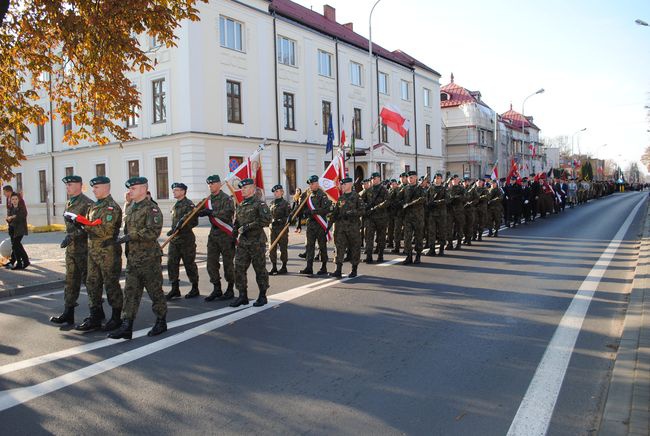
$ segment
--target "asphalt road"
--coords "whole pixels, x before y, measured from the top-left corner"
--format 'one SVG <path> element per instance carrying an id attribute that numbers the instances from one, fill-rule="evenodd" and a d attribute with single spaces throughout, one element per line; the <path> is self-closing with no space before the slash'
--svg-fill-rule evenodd
<path id="1" fill-rule="evenodd" d="M 590 434 L 597 428 L 619 338 L 638 251 L 641 216 L 645 213 L 646 193 L 617 194 L 500 234 L 442 258 L 425 256 L 423 265 L 407 267 L 394 263 L 359 267 L 360 277 L 344 281 L 299 276 L 294 272 L 303 267 L 295 247 L 290 252 L 290 276 L 271 277 L 270 304 L 262 308 L 229 309 L 226 304 L 180 299 L 170 304 L 170 330 L 159 338 L 138 337 L 131 341 L 108 341 L 100 331 L 84 335 L 49 325 L 48 317 L 61 309 L 61 291 L 0 301 L 0 421 L 3 434 L 80 433 L 205 434 L 355 434 L 491 435 L 543 433 L 565 435 Z M 145 297 L 135 327 L 145 333 L 155 320 Z M 208 294 L 208 277 L 204 266 L 200 268 L 203 293 Z M 87 314 L 85 293 L 81 299 L 77 319 Z M 252 297 L 256 295 L 253 274 L 249 275 Z"/>

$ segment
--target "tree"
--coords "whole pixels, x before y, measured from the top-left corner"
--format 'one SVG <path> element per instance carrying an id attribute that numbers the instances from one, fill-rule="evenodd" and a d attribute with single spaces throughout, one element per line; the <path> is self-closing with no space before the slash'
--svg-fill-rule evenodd
<path id="1" fill-rule="evenodd" d="M 146 34 L 162 45 L 169 47 L 175 46 L 175 31 L 184 19 L 195 21 L 199 19 L 195 5 L 198 0 L 30 0 L 14 1 L 0 0 L 0 15 L 5 4 L 8 8 L 0 27 L 0 180 L 12 176 L 11 168 L 25 158 L 20 143 L 34 125 L 46 123 L 50 119 L 60 118 L 63 123 L 74 121 L 72 130 L 65 133 L 64 141 L 73 146 L 84 140 L 102 145 L 114 140 L 121 142 L 134 139 L 122 123 L 140 104 L 139 94 L 127 76 L 132 72 L 145 72 L 155 68 L 155 57 L 138 43 L 138 35 Z M 48 97 L 53 105 L 53 113 L 37 104 L 40 97 Z"/>
<path id="2" fill-rule="evenodd" d="M 628 166 L 627 170 L 625 171 L 627 175 L 627 181 L 630 183 L 639 183 L 641 180 L 641 175 L 640 171 L 636 162 L 631 162 Z"/>

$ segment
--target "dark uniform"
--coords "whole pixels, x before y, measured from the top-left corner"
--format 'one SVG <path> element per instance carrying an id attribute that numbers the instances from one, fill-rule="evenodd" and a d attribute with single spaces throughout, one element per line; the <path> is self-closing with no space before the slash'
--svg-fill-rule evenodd
<path id="1" fill-rule="evenodd" d="M 386 233 L 387 237 L 386 244 L 386 248 L 394 248 L 395 231 L 396 219 L 396 215 L 398 211 L 399 206 L 396 205 L 396 199 L 399 189 L 398 185 L 394 187 L 391 186 L 388 190 L 388 225 Z M 391 179 L 391 184 L 396 183 L 396 179 Z"/>
<path id="2" fill-rule="evenodd" d="M 387 208 L 389 204 L 388 199 L 388 191 L 382 184 L 376 184 L 365 190 L 361 198 L 365 205 L 366 210 L 365 219 L 366 224 L 365 233 L 365 250 L 366 256 L 365 263 L 373 263 L 372 255 L 374 246 L 373 243 L 376 237 L 377 243 L 378 262 L 383 262 L 383 253 L 385 248 L 386 232 L 388 225 L 388 217 Z M 379 177 L 379 173 L 373 173 L 373 177 Z"/>
<path id="3" fill-rule="evenodd" d="M 429 215 L 429 256 L 435 255 L 435 245 L 437 240 L 440 245 L 439 254 L 444 255 L 445 242 L 447 230 L 447 203 L 449 200 L 449 195 L 445 186 L 441 184 L 439 186 L 434 184 L 429 189 L 427 197 L 427 208 Z"/>
<path id="4" fill-rule="evenodd" d="M 300 271 L 301 274 L 313 274 L 313 265 L 316 241 L 318 241 L 322 266 L 317 274 L 327 274 L 327 233 L 325 228 L 323 228 L 323 221 L 319 221 L 319 217 L 324 220 L 330 210 L 332 203 L 325 193 L 321 188 L 317 190 L 309 192 L 310 200 L 308 200 L 309 214 L 309 220 L 307 226 L 306 258 L 307 262 L 306 268 Z M 314 183 L 318 181 L 318 176 L 311 176 L 306 183 Z"/>
<path id="5" fill-rule="evenodd" d="M 336 271 L 331 276 L 340 278 L 342 275 L 342 265 L 344 261 L 345 254 L 349 253 L 350 262 L 352 266 L 352 270 L 349 277 L 356 277 L 357 273 L 357 268 L 360 261 L 361 248 L 360 231 L 359 233 L 360 222 L 360 218 L 363 214 L 365 209 L 365 204 L 359 195 L 356 192 L 352 191 L 348 193 L 341 194 L 335 205 L 330 219 L 335 223 L 334 228 L 334 239 L 336 247 Z M 341 183 L 352 183 L 352 178 L 344 178 Z"/>
<path id="6" fill-rule="evenodd" d="M 478 196 L 478 200 L 476 208 L 476 219 L 474 228 L 476 240 L 482 241 L 482 237 L 483 231 L 486 228 L 488 219 L 488 210 L 487 205 L 489 193 L 488 189 L 484 186 L 477 186 L 476 191 Z"/>
<path id="7" fill-rule="evenodd" d="M 464 206 L 465 200 L 465 188 L 459 184 L 454 186 L 452 185 L 448 190 L 450 198 L 448 210 L 449 214 L 448 219 L 448 242 L 447 249 L 453 248 L 453 242 L 455 235 L 458 239 L 456 249 L 460 249 L 464 234 L 465 220 Z"/>
<path id="8" fill-rule="evenodd" d="M 465 237 L 464 243 L 467 245 L 471 245 L 471 241 L 474 234 L 474 229 L 476 218 L 475 218 L 479 195 L 476 191 L 476 184 L 474 186 L 467 188 L 465 198 L 464 208 L 465 216 L 465 225 L 463 233 L 464 233 Z"/>
<path id="9" fill-rule="evenodd" d="M 395 247 L 392 251 L 395 255 L 400 253 L 401 242 L 403 238 L 404 234 L 404 229 L 403 225 L 404 213 L 402 200 L 402 192 L 408 184 L 406 181 L 407 173 L 405 172 L 400 175 L 401 181 L 401 185 L 399 185 L 397 189 L 396 200 L 394 204 L 395 209 L 397 210 L 395 218 L 394 243 L 394 247 Z"/>
<path id="10" fill-rule="evenodd" d="M 494 181 L 488 192 L 488 236 L 498 236 L 498 231 L 501 225 L 503 213 L 502 202 L 502 193 L 496 181 Z"/>
<path id="11" fill-rule="evenodd" d="M 291 214 L 291 207 L 289 203 L 286 199 L 281 197 L 272 201 L 270 205 L 270 209 L 272 217 L 270 237 L 271 242 L 275 241 L 287 224 Z M 289 237 L 287 231 L 285 231 L 275 247 L 270 251 L 269 256 L 272 266 L 270 273 L 271 275 L 287 273 L 288 251 L 288 241 Z M 282 263 L 281 269 L 277 271 L 277 250 L 279 246 L 280 252 L 280 259 Z M 272 188 L 272 192 L 283 189 L 281 185 L 277 185 Z"/>
<path id="12" fill-rule="evenodd" d="M 415 185 L 407 184 L 402 191 L 400 196 L 400 200 L 403 205 L 404 213 L 403 223 L 404 229 L 404 252 L 407 256 L 403 263 L 406 264 L 415 263 L 419 263 L 423 246 L 424 207 L 425 194 L 421 186 L 416 183 Z M 415 260 L 413 260 L 413 245 L 415 245 Z M 409 176 L 414 175 L 414 172 L 409 172 Z"/>

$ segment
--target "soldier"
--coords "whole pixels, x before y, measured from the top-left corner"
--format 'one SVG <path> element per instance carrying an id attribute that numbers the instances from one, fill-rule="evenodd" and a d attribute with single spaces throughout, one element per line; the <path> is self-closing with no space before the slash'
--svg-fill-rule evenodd
<path id="1" fill-rule="evenodd" d="M 90 314 L 76 329 L 82 331 L 91 331 L 99 329 L 103 318 L 102 303 L 102 295 L 105 286 L 108 302 L 112 309 L 111 319 L 103 327 L 103 331 L 111 331 L 116 329 L 120 326 L 123 303 L 122 289 L 119 282 L 122 265 L 122 247 L 113 243 L 118 237 L 122 221 L 122 210 L 112 197 L 110 193 L 111 186 L 109 177 L 99 176 L 90 181 L 94 196 L 97 200 L 91 207 L 87 215 L 91 224 L 97 220 L 99 224 L 85 226 L 89 240 L 87 289 L 89 302 Z"/>
<path id="2" fill-rule="evenodd" d="M 336 270 L 330 276 L 338 278 L 342 278 L 342 265 L 344 261 L 345 253 L 349 253 L 349 256 L 352 267 L 349 277 L 353 278 L 357 276 L 357 270 L 360 259 L 361 246 L 359 237 L 360 217 L 363 215 L 365 208 L 363 201 L 359 195 L 352 191 L 352 179 L 348 177 L 341 179 L 340 187 L 342 192 L 335 206 L 330 219 L 335 223 L 334 230 L 334 239 L 336 247 Z"/>
<path id="3" fill-rule="evenodd" d="M 230 304 L 231 308 L 249 304 L 247 292 L 247 269 L 252 264 L 254 269 L 259 290 L 259 296 L 253 306 L 258 307 L 267 304 L 266 292 L 269 286 L 269 277 L 266 267 L 266 260 L 265 255 L 267 238 L 264 229 L 270 225 L 272 220 L 271 212 L 267 204 L 255 195 L 256 186 L 253 179 L 248 178 L 243 180 L 238 184 L 244 199 L 237 207 L 234 228 L 239 234 L 235 260 L 235 268 L 236 286 L 240 296 Z"/>
<path id="4" fill-rule="evenodd" d="M 388 193 L 389 193 L 388 198 L 389 201 L 387 211 L 388 209 L 388 225 L 386 234 L 387 234 L 386 248 L 394 248 L 395 217 L 397 210 L 395 203 L 395 200 L 397 193 L 398 184 L 396 179 L 391 179 L 389 184 Z"/>
<path id="5" fill-rule="evenodd" d="M 451 182 L 451 186 L 449 189 L 449 209 L 448 211 L 450 215 L 448 218 L 448 240 L 447 249 L 461 249 L 462 240 L 464 235 L 463 231 L 465 226 L 465 215 L 464 211 L 465 195 L 465 191 L 464 187 L 460 185 L 460 180 L 458 175 L 453 175 Z M 453 243 L 454 237 L 457 237 L 457 245 L 454 247 Z"/>
<path id="6" fill-rule="evenodd" d="M 530 184 L 528 178 L 524 177 L 522 180 L 522 213 L 524 218 L 524 222 L 527 223 L 530 221 L 530 217 L 532 213 L 531 210 L 531 198 L 532 192 Z"/>
<path id="7" fill-rule="evenodd" d="M 67 213 L 76 215 L 85 216 L 93 202 L 82 193 L 82 177 L 74 175 L 63 177 L 63 181 L 69 198 L 64 211 L 64 216 L 66 228 L 66 235 L 60 246 L 66 249 L 65 257 L 66 269 L 64 295 L 64 310 L 61 315 L 51 317 L 50 321 L 55 324 L 65 324 L 72 325 L 74 321 L 74 312 L 80 292 L 81 283 L 86 282 L 88 245 L 87 235 L 81 226 L 74 221 Z"/>
<path id="8" fill-rule="evenodd" d="M 134 319 L 137 314 L 144 287 L 152 302 L 152 309 L 157 319 L 152 329 L 148 332 L 148 336 L 159 335 L 167 330 L 166 318 L 167 308 L 166 300 L 162 288 L 162 269 L 161 265 L 162 251 L 158 241 L 163 225 L 162 213 L 156 204 L 146 198 L 148 186 L 148 180 L 144 177 L 134 177 L 126 181 L 125 185 L 131 193 L 132 202 L 125 217 L 124 236 L 116 240 L 116 244 L 127 243 L 129 251 L 127 258 L 126 280 L 124 294 L 124 303 L 122 311 L 122 325 L 107 336 L 112 339 L 131 339 Z"/>
<path id="9" fill-rule="evenodd" d="M 387 208 L 388 204 L 388 191 L 381 183 L 380 174 L 376 172 L 372 174 L 371 185 L 369 189 L 365 190 L 361 198 L 365 205 L 366 211 L 365 220 L 366 224 L 365 235 L 365 250 L 366 255 L 365 262 L 369 264 L 373 263 L 373 243 L 375 236 L 377 239 L 377 262 L 384 262 L 383 254 L 385 247 L 386 231 L 388 224 Z"/>
<path id="10" fill-rule="evenodd" d="M 482 241 L 482 234 L 485 227 L 486 227 L 488 215 L 487 207 L 488 195 L 489 195 L 488 190 L 485 186 L 485 181 L 481 179 L 477 179 L 477 185 L 475 189 L 478 196 L 478 202 L 476 207 L 475 232 L 476 241 Z M 485 178 L 489 180 L 490 176 L 486 174 Z"/>
<path id="11" fill-rule="evenodd" d="M 440 243 L 439 253 L 440 257 L 444 255 L 445 241 L 445 236 L 447 232 L 447 203 L 449 199 L 449 195 L 446 188 L 443 184 L 442 173 L 437 173 L 434 178 L 434 184 L 429 190 L 427 194 L 427 208 L 429 215 L 429 219 L 428 223 L 429 227 L 429 256 L 436 256 L 435 248 L 436 240 Z"/>
<path id="12" fill-rule="evenodd" d="M 496 180 L 491 182 L 488 192 L 488 236 L 498 237 L 498 231 L 501 225 L 503 213 L 502 204 L 502 192 Z"/>
<path id="13" fill-rule="evenodd" d="M 402 264 L 406 265 L 415 263 L 419 265 L 423 246 L 424 203 L 425 197 L 424 191 L 418 184 L 417 173 L 414 171 L 408 171 L 408 183 L 402 191 L 400 196 L 400 200 L 403 205 L 404 213 L 404 250 L 406 257 Z M 415 259 L 413 259 L 413 242 L 415 242 Z"/>
<path id="14" fill-rule="evenodd" d="M 367 223 L 367 220 L 365 216 L 362 216 L 361 222 L 360 233 L 361 247 L 364 247 L 365 243 L 365 239 Z M 362 191 L 358 194 L 363 198 L 366 194 L 372 187 L 372 178 L 366 178 L 362 180 Z"/>
<path id="15" fill-rule="evenodd" d="M 290 219 L 291 211 L 291 207 L 289 203 L 284 197 L 284 189 L 280 184 L 274 186 L 271 190 L 275 198 L 270 207 L 272 218 L 270 238 L 271 242 L 275 241 L 278 236 Z M 272 268 L 269 275 L 287 274 L 288 250 L 288 232 L 285 232 L 274 249 L 270 251 L 269 256 L 272 264 Z M 277 250 L 279 246 L 280 252 L 280 257 L 283 264 L 279 271 L 277 268 Z"/>
<path id="16" fill-rule="evenodd" d="M 198 270 L 195 260 L 196 256 L 196 240 L 193 229 L 198 223 L 198 216 L 194 215 L 190 221 L 185 224 L 185 222 L 192 213 L 195 207 L 194 203 L 186 197 L 187 187 L 184 183 L 174 183 L 171 185 L 173 196 L 176 202 L 171 210 L 172 220 L 172 224 L 171 229 L 167 232 L 167 236 L 171 236 L 178 231 L 178 234 L 169 243 L 167 268 L 170 282 L 172 286 L 170 292 L 166 296 L 167 301 L 181 296 L 179 285 L 179 269 L 180 261 L 182 260 L 186 273 L 192 285 L 190 292 L 184 298 L 193 298 L 200 295 L 198 284 L 199 279 Z"/>
<path id="17" fill-rule="evenodd" d="M 404 172 L 400 174 L 400 184 L 397 189 L 394 206 L 397 210 L 395 218 L 394 243 L 394 247 L 395 247 L 392 251 L 393 254 L 400 254 L 401 242 L 403 238 L 403 223 L 404 211 L 402 207 L 401 198 L 402 192 L 408 184 L 408 172 Z"/>
<path id="18" fill-rule="evenodd" d="M 464 243 L 470 246 L 472 245 L 472 238 L 474 234 L 475 218 L 475 208 L 478 202 L 478 195 L 475 189 L 476 186 L 472 184 L 472 179 L 468 177 L 464 177 L 464 187 L 466 192 L 464 204 L 465 222 L 464 230 L 463 232 L 465 236 Z"/>
<path id="19" fill-rule="evenodd" d="M 308 193 L 309 197 L 307 204 L 309 211 L 309 220 L 307 226 L 306 258 L 307 262 L 306 268 L 300 271 L 300 274 L 313 274 L 313 265 L 316 241 L 318 240 L 320 253 L 320 257 L 322 264 L 321 269 L 316 273 L 319 275 L 327 274 L 327 224 L 325 218 L 329 212 L 332 203 L 323 190 L 320 189 L 319 180 L 318 176 L 312 175 L 307 181 L 310 190 Z"/>
<path id="20" fill-rule="evenodd" d="M 430 185 L 429 174 L 425 176 L 421 176 L 419 179 L 419 184 L 422 189 L 423 194 L 425 199 L 423 210 L 423 215 L 424 219 L 423 224 L 423 247 L 430 247 L 429 232 L 429 214 L 426 207 L 426 198 L 428 198 L 428 193 L 430 189 Z"/>
<path id="21" fill-rule="evenodd" d="M 211 194 L 206 203 L 206 208 L 199 212 L 200 217 L 208 217 L 212 226 L 209 234 L 207 246 L 207 268 L 210 280 L 213 285 L 213 290 L 210 295 L 206 297 L 204 301 L 227 300 L 234 298 L 234 279 L 235 236 L 232 226 L 234 214 L 234 206 L 233 199 L 221 190 L 222 186 L 219 175 L 212 175 L 206 179 Z M 222 293 L 219 256 L 223 259 L 224 274 L 228 285 L 226 292 Z"/>
<path id="22" fill-rule="evenodd" d="M 510 182 L 505 188 L 508 199 L 508 205 L 507 209 L 509 214 L 509 221 L 511 221 L 514 228 L 521 223 L 521 215 L 523 200 L 523 195 L 522 188 L 517 180 L 517 176 L 513 175 L 510 180 Z"/>

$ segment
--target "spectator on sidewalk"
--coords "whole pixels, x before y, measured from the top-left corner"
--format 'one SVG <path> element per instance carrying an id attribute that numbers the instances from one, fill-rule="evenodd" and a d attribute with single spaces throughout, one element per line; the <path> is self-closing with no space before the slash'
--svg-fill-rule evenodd
<path id="1" fill-rule="evenodd" d="M 12 185 L 5 185 L 2 190 L 5 197 L 5 201 L 7 212 L 6 216 L 10 216 L 9 211 L 11 207 L 11 197 L 14 192 Z M 10 258 L 10 259 L 7 263 L 3 265 L 6 268 L 11 268 L 15 265 L 16 259 L 15 254 L 12 248 L 12 252 Z M 26 206 L 22 197 L 18 192 L 19 196 L 19 203 L 26 211 Z"/>
<path id="2" fill-rule="evenodd" d="M 10 237 L 11 237 L 12 251 L 15 255 L 16 263 L 12 268 L 14 270 L 19 270 L 27 268 L 30 264 L 28 256 L 22 244 L 22 238 L 28 234 L 27 223 L 27 211 L 23 201 L 21 206 L 19 193 L 11 193 L 11 205 L 6 220 L 8 224 Z"/>

